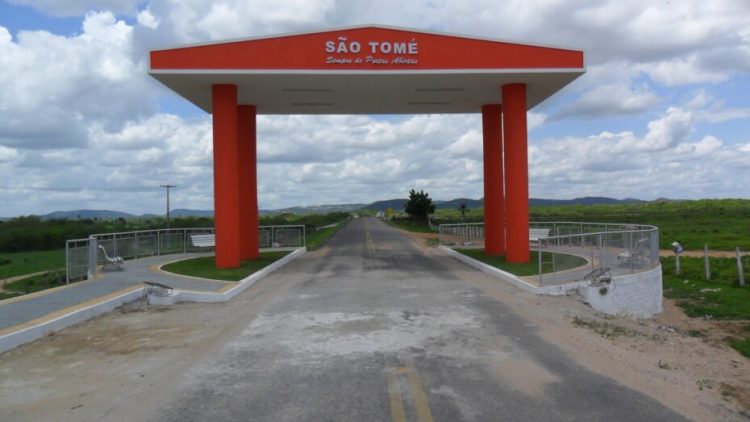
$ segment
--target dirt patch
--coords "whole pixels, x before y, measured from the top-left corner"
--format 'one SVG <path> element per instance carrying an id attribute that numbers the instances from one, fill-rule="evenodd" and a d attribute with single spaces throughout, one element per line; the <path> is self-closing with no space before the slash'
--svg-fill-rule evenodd
<path id="1" fill-rule="evenodd" d="M 708 250 L 708 257 L 731 258 L 736 257 L 736 251 L 724 251 Z M 681 256 L 688 257 L 704 257 L 704 250 L 686 250 L 681 253 Z M 663 257 L 669 257 L 674 256 L 674 251 L 667 249 L 665 250 L 660 250 L 659 255 Z M 750 256 L 750 252 L 746 251 L 741 251 L 741 256 Z"/>
<path id="2" fill-rule="evenodd" d="M 535 397 L 542 397 L 545 392 L 545 387 L 560 380 L 557 376 L 532 360 L 519 358 L 506 358 L 500 362 L 497 366 L 492 368 L 493 372 L 497 377 L 506 381 L 508 385 L 527 395 Z"/>

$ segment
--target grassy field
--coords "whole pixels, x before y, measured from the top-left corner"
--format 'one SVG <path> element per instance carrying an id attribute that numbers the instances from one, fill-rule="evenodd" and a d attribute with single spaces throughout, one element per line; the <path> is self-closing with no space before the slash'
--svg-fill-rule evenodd
<path id="1" fill-rule="evenodd" d="M 9 283 L 2 287 L 6 291 L 0 291 L 0 300 L 6 299 L 56 287 L 58 287 L 66 284 L 65 274 L 64 270 L 58 270 L 26 278 Z"/>
<path id="2" fill-rule="evenodd" d="M 56 250 L 40 251 L 9 253 L 0 253 L 0 279 L 38 272 L 60 269 L 65 267 L 65 249 L 58 249 Z"/>
<path id="3" fill-rule="evenodd" d="M 652 202 L 636 204 L 617 205 L 569 206 L 535 207 L 531 209 L 532 220 L 549 221 L 584 221 L 647 224 L 658 226 L 660 232 L 660 248 L 669 249 L 672 241 L 678 241 L 688 250 L 702 249 L 705 242 L 712 250 L 732 250 L 738 246 L 745 250 L 750 250 L 750 200 L 724 199 L 722 200 L 707 200 L 668 202 Z"/>
<path id="4" fill-rule="evenodd" d="M 163 266 L 161 270 L 183 275 L 227 281 L 239 281 L 278 260 L 290 253 L 286 251 L 278 252 L 262 252 L 259 260 L 252 260 L 242 261 L 240 268 L 222 269 L 215 268 L 215 261 L 213 256 L 197 258 L 176 262 Z"/>
<path id="5" fill-rule="evenodd" d="M 658 226 L 660 233 L 660 248 L 669 250 L 673 241 L 679 241 L 685 249 L 692 250 L 702 249 L 706 242 L 711 250 L 732 250 L 738 246 L 744 250 L 750 250 L 750 200 L 735 199 L 707 200 L 686 201 L 662 201 L 628 204 L 606 205 L 538 206 L 530 208 L 530 217 L 532 221 L 583 221 L 613 223 L 647 224 Z M 439 209 L 436 213 L 437 219 L 460 220 L 459 210 L 448 209 Z M 466 221 L 483 221 L 483 208 L 475 208 L 466 213 Z"/>
<path id="6" fill-rule="evenodd" d="M 324 244 L 336 233 L 340 230 L 347 224 L 349 220 L 344 220 L 336 224 L 336 226 L 327 228 L 320 230 L 313 231 L 306 233 L 305 243 L 308 250 L 312 250 L 316 249 L 320 247 Z"/>
<path id="7" fill-rule="evenodd" d="M 395 219 L 387 221 L 391 226 L 413 232 L 430 233 L 438 233 L 429 227 L 425 221 L 418 220 L 402 219 Z"/>
<path id="8" fill-rule="evenodd" d="M 457 248 L 456 251 L 477 260 L 492 266 L 519 276 L 534 275 L 538 274 L 538 252 L 531 250 L 531 258 L 529 263 L 507 263 L 504 256 L 489 256 L 485 255 L 482 249 L 467 249 Z M 555 265 L 555 271 L 561 271 L 585 265 L 587 261 L 580 257 L 564 254 L 554 253 Z M 552 272 L 552 266 L 551 262 L 553 253 L 547 252 L 543 252 L 542 256 L 543 264 L 543 273 L 547 273 Z"/>
<path id="9" fill-rule="evenodd" d="M 683 308 L 687 315 L 695 318 L 708 316 L 715 319 L 740 321 L 734 337 L 726 339 L 729 344 L 746 356 L 750 358 L 750 257 L 745 257 L 743 263 L 747 285 L 739 288 L 736 259 L 730 258 L 710 258 L 711 278 L 710 282 L 704 279 L 703 259 L 681 257 L 681 275 L 675 275 L 675 257 L 662 258 L 664 296 L 675 299 L 678 305 Z"/>

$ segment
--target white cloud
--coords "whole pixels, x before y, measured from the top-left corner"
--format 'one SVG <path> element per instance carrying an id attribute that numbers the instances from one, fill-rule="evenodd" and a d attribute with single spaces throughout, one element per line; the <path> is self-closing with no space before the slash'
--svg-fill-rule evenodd
<path id="1" fill-rule="evenodd" d="M 603 195 L 621 197 L 655 198 L 660 197 L 702 197 L 741 196 L 734 181 L 750 177 L 750 150 L 744 146 L 728 144 L 714 136 L 706 136 L 696 141 L 689 139 L 701 110 L 694 110 L 689 102 L 688 107 L 669 107 L 662 115 L 648 123 L 645 135 L 639 138 L 632 132 L 611 133 L 605 132 L 589 137 L 568 137 L 560 139 L 547 139 L 535 142 L 530 150 L 530 164 L 532 196 L 566 198 L 584 195 Z"/>
<path id="2" fill-rule="evenodd" d="M 682 57 L 661 61 L 647 65 L 647 71 L 654 80 L 662 84 L 669 86 L 704 83 L 716 83 L 724 81 L 730 77 L 730 73 L 723 69 L 718 69 L 703 65 L 698 54 L 692 54 L 687 57 Z"/>
<path id="3" fill-rule="evenodd" d="M 159 96 L 172 95 L 146 75 L 147 50 L 185 43 L 375 23 L 513 40 L 525 43 L 556 44 L 585 50 L 588 73 L 565 90 L 577 97 L 569 105 L 560 103 L 566 96 L 553 97 L 542 109 L 528 113 L 532 193 L 537 196 L 568 197 L 586 194 L 645 197 L 722 195 L 747 196 L 733 181 L 750 176 L 750 148 L 746 135 L 721 136 L 702 125 L 750 118 L 750 109 L 742 103 L 724 101 L 701 89 L 685 104 L 674 103 L 687 95 L 678 87 L 720 83 L 731 84 L 737 92 L 747 87 L 737 74 L 750 72 L 750 4 L 746 0 L 686 1 L 681 2 L 560 0 L 511 1 L 384 0 L 380 2 L 247 0 L 208 2 L 195 0 L 137 1 L 14 0 L 53 15 L 84 15 L 80 33 L 62 37 L 46 31 L 22 31 L 12 35 L 0 26 L 0 181 L 5 213 L 14 214 L 83 207 L 107 207 L 140 212 L 161 210 L 163 194 L 157 185 L 166 182 L 178 184 L 174 198 L 178 207 L 207 208 L 212 207 L 211 117 L 188 118 L 158 110 Z M 390 118 L 364 116 L 259 116 L 259 184 L 261 206 L 271 207 L 328 202 L 350 202 L 401 196 L 412 187 L 428 190 L 434 198 L 482 195 L 481 120 L 479 116 L 405 116 Z M 541 140 L 535 136 L 548 135 L 546 122 L 564 117 L 578 125 L 575 133 L 596 133 L 588 137 L 561 133 Z M 620 114 L 618 129 L 588 129 L 589 125 Z"/>
<path id="4" fill-rule="evenodd" d="M 8 0 L 9 3 L 32 7 L 42 13 L 59 16 L 77 16 L 93 10 L 111 11 L 116 13 L 133 14 L 136 10 L 139 0 Z"/>
<path id="5" fill-rule="evenodd" d="M 590 119 L 605 116 L 620 116 L 641 113 L 648 110 L 658 104 L 660 98 L 646 85 L 632 87 L 622 82 L 609 85 L 601 85 L 587 91 L 572 103 L 563 106 L 553 114 L 552 119 L 577 117 Z"/>
<path id="6" fill-rule="evenodd" d="M 0 162 L 7 161 L 9 161 L 18 157 L 18 152 L 16 149 L 10 148 L 0 145 Z"/>
<path id="7" fill-rule="evenodd" d="M 42 31 L 21 31 L 17 36 L 17 42 L 0 33 L 0 91 L 4 92 L 0 99 L 0 108 L 3 112 L 0 128 L 0 143 L 21 148 L 62 148 L 85 145 L 87 127 L 97 123 L 113 129 L 126 121 L 153 111 L 153 96 L 148 88 L 153 83 L 146 79 L 144 63 L 133 60 L 132 28 L 108 12 L 87 14 L 83 22 L 83 33 L 67 38 Z"/>

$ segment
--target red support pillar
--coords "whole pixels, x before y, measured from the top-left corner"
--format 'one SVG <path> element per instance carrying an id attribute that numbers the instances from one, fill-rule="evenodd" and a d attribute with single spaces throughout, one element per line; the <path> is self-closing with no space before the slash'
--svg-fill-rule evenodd
<path id="1" fill-rule="evenodd" d="M 529 205 L 528 182 L 527 134 L 526 101 L 526 84 L 515 83 L 502 86 L 503 123 L 504 139 L 504 156 L 506 183 L 507 241 L 507 248 L 506 261 L 514 263 L 524 263 L 530 261 L 529 238 Z"/>
<path id="2" fill-rule="evenodd" d="M 501 255 L 505 253 L 505 216 L 503 166 L 503 153 L 501 131 L 501 115 L 502 109 L 500 105 L 482 105 L 484 184 L 484 213 L 485 243 L 484 250 L 486 255 Z"/>
<path id="3" fill-rule="evenodd" d="M 239 179 L 240 259 L 255 259 L 259 258 L 258 223 L 257 179 L 256 138 L 256 107 L 251 105 L 238 105 Z"/>
<path id="4" fill-rule="evenodd" d="M 237 87 L 233 85 L 218 84 L 212 86 L 213 140 L 215 232 L 216 245 L 215 250 L 215 260 L 217 268 L 234 268 L 240 266 L 240 258 L 239 177 L 239 159 L 237 101 Z"/>

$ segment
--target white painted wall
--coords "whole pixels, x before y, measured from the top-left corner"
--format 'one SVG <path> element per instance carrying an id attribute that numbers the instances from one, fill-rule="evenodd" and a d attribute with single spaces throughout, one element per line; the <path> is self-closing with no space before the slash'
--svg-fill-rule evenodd
<path id="1" fill-rule="evenodd" d="M 662 312 L 662 269 L 660 265 L 651 270 L 634 274 L 613 277 L 613 281 L 605 294 L 600 294 L 600 287 L 594 287 L 583 285 L 579 286 L 578 291 L 584 300 L 594 309 L 609 314 L 619 314 L 642 318 L 649 318 Z"/>

